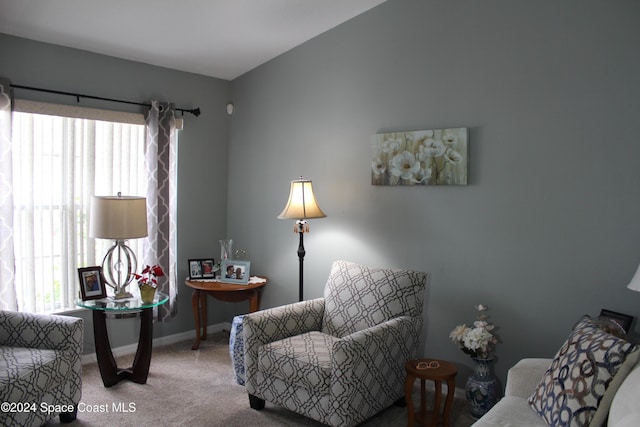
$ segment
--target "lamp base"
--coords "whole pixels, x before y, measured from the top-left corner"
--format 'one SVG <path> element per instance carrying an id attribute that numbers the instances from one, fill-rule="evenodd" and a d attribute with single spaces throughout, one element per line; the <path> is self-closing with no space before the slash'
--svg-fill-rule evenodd
<path id="1" fill-rule="evenodd" d="M 133 294 L 132 294 L 129 292 L 123 290 L 116 292 L 116 294 L 114 295 L 114 299 L 118 300 L 119 299 L 133 298 Z"/>

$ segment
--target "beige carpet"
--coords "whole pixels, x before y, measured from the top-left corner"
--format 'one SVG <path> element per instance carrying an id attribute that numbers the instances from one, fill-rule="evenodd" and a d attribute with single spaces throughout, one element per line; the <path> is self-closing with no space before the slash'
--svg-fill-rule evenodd
<path id="1" fill-rule="evenodd" d="M 203 342 L 198 350 L 192 351 L 190 341 L 154 348 L 148 380 L 145 385 L 124 381 L 110 388 L 103 387 L 96 363 L 83 367 L 83 393 L 81 401 L 83 412 L 79 412 L 77 420 L 67 425 L 71 427 L 82 426 L 173 426 L 178 425 L 201 426 L 258 426 L 262 427 L 291 426 L 321 427 L 321 424 L 267 402 L 265 409 L 258 411 L 250 409 L 244 386 L 236 385 L 229 355 L 228 334 L 221 332 L 210 335 L 208 340 Z M 380 426 L 391 427 L 403 427 L 407 425 L 407 409 L 393 406 L 360 425 L 368 427 Z M 463 401 L 455 400 L 451 422 L 451 427 L 469 427 L 473 422 Z M 133 355 L 117 358 L 118 366 L 128 366 L 132 363 Z M 415 382 L 414 400 L 419 406 L 419 381 Z M 57 419 L 49 425 L 59 425 Z"/>

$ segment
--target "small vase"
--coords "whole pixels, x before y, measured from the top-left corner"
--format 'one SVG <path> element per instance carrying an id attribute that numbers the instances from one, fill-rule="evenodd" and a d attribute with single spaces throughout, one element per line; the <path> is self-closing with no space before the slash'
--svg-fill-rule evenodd
<path id="1" fill-rule="evenodd" d="M 491 409 L 497 401 L 498 395 L 498 387 L 497 380 L 493 372 L 493 357 L 484 359 L 474 357 L 473 359 L 476 364 L 473 374 L 468 378 L 465 388 L 466 396 L 470 412 L 473 418 L 478 419 Z"/>
<path id="2" fill-rule="evenodd" d="M 140 285 L 140 291 L 141 299 L 145 304 L 149 304 L 153 303 L 156 289 L 150 286 L 146 285 L 142 285 L 141 287 Z"/>
<path id="3" fill-rule="evenodd" d="M 232 259 L 232 252 L 233 240 L 231 239 L 227 239 L 225 240 L 220 240 L 221 253 L 220 256 L 220 262 L 224 261 L 222 260 Z"/>

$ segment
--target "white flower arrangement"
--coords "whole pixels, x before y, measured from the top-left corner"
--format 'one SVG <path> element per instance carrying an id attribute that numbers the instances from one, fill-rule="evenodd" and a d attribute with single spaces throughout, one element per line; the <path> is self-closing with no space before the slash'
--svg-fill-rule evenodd
<path id="1" fill-rule="evenodd" d="M 489 308 L 484 305 L 480 304 L 475 307 L 478 312 L 477 319 L 473 324 L 473 328 L 464 324 L 457 326 L 449 335 L 450 339 L 465 353 L 470 355 L 475 358 L 487 359 L 493 356 L 493 352 L 492 345 L 497 344 L 498 340 L 493 331 L 495 326 L 487 321 L 488 317 L 485 313 Z"/>

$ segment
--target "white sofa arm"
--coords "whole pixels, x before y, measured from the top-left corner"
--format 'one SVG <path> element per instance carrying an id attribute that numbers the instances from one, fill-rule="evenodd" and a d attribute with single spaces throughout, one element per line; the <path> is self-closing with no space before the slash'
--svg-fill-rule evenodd
<path id="1" fill-rule="evenodd" d="M 624 380 L 617 391 L 612 402 L 608 418 L 608 427 L 627 427 L 640 425 L 640 409 L 637 402 L 640 391 L 640 363 L 639 361 Z"/>
<path id="2" fill-rule="evenodd" d="M 505 390 L 505 396 L 514 396 L 526 399 L 534 393 L 535 389 L 545 372 L 551 364 L 552 359 L 544 358 L 526 358 L 521 360 L 508 370 L 507 379 Z"/>

